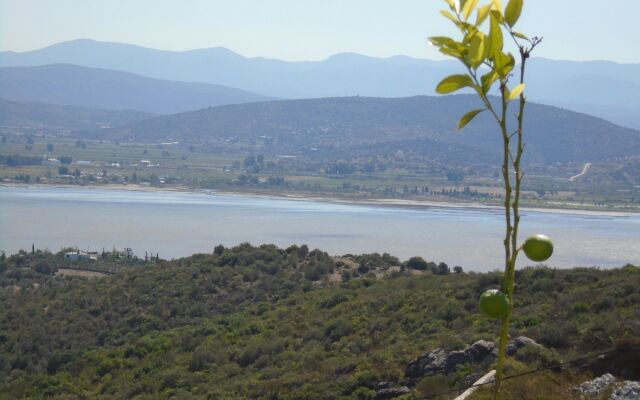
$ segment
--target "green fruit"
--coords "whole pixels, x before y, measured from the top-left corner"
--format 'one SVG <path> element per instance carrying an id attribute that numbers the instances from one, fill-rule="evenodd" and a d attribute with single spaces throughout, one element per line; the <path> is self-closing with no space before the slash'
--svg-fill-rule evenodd
<path id="1" fill-rule="evenodd" d="M 523 246 L 524 253 L 529 259 L 533 261 L 540 262 L 545 261 L 550 258 L 553 252 L 553 245 L 549 237 L 541 234 L 537 234 L 530 237 L 526 240 Z"/>
<path id="2" fill-rule="evenodd" d="M 479 305 L 481 312 L 486 316 L 492 319 L 503 319 L 507 314 L 509 305 L 509 301 L 506 295 L 500 291 L 495 289 L 485 291 L 481 296 Z"/>

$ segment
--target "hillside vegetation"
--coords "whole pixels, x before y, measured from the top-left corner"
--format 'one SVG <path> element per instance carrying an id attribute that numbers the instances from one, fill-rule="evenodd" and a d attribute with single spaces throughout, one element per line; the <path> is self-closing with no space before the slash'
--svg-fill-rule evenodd
<path id="1" fill-rule="evenodd" d="M 263 102 L 218 107 L 150 119 L 115 129 L 95 132 L 94 137 L 152 143 L 177 140 L 221 148 L 232 144 L 238 149 L 261 151 L 267 154 L 304 154 L 309 156 L 342 158 L 359 156 L 392 155 L 399 151 L 430 159 L 467 164 L 476 163 L 486 164 L 496 158 L 501 138 L 497 136 L 490 115 L 481 115 L 462 131 L 455 131 L 456 122 L 467 110 L 479 106 L 479 101 L 469 94 L 443 97 L 422 96 L 392 99 L 357 97 Z M 620 127 L 598 118 L 553 107 L 530 103 L 525 123 L 529 132 L 526 162 L 534 163 L 569 162 L 593 162 L 639 155 L 640 149 L 640 132 Z"/>
<path id="2" fill-rule="evenodd" d="M 167 398 L 372 399 L 381 381 L 406 385 L 405 366 L 418 355 L 437 347 L 453 350 L 480 339 L 495 340 L 498 324 L 483 318 L 477 309 L 478 297 L 485 289 L 499 286 L 500 273 L 452 273 L 446 264 L 435 265 L 416 258 L 404 263 L 388 255 L 376 254 L 333 258 L 321 251 L 294 246 L 283 250 L 270 245 L 255 247 L 245 244 L 229 249 L 217 247 L 213 254 L 202 254 L 173 261 L 150 261 L 118 259 L 108 254 L 89 265 L 73 265 L 59 254 L 23 252 L 3 259 L 0 269 L 0 392 L 9 398 Z M 579 354 L 609 349 L 621 341 L 640 338 L 640 268 L 629 266 L 612 270 L 586 269 L 558 270 L 545 267 L 526 268 L 517 271 L 518 293 L 512 335 L 527 335 L 550 348 L 510 361 L 511 368 L 532 368 Z M 465 366 L 450 375 L 421 380 L 409 397 L 461 386 L 466 378 L 480 367 Z M 92 279 L 55 275 L 64 267 L 118 270 L 115 275 Z"/>
<path id="3" fill-rule="evenodd" d="M 119 111 L 44 103 L 18 102 L 4 100 L 0 99 L 0 118 L 1 124 L 0 133 L 10 133 L 19 132 L 32 135 L 41 134 L 62 134 L 71 135 L 75 132 L 90 129 L 104 129 L 123 125 L 153 117 L 153 114 L 129 110 Z"/>

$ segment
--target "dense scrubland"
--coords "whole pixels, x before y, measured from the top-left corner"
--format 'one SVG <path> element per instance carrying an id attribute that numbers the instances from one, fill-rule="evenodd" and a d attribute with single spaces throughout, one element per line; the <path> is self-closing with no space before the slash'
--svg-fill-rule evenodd
<path id="1" fill-rule="evenodd" d="M 213 252 L 170 261 L 130 259 L 105 254 L 92 264 L 64 261 L 63 253 L 25 252 L 0 258 L 0 398 L 171 398 L 372 399 L 381 382 L 412 386 L 408 399 L 468 384 L 468 376 L 491 368 L 491 364 L 464 365 L 449 375 L 433 376 L 411 383 L 404 375 L 407 364 L 417 356 L 438 347 L 448 350 L 459 349 L 477 340 L 496 340 L 499 325 L 483 317 L 478 310 L 478 296 L 487 288 L 499 288 L 502 274 L 466 272 L 416 258 L 403 262 L 387 254 L 332 256 L 300 245 L 282 249 L 267 244 L 259 247 L 243 244 L 232 248 L 216 247 Z M 629 265 L 615 269 L 584 268 L 561 270 L 539 265 L 517 270 L 517 299 L 511 335 L 527 335 L 546 347 L 520 353 L 508 361 L 508 374 L 639 341 L 640 333 L 640 268 Z M 505 391 L 516 398 L 525 389 L 547 398 L 562 398 L 570 384 L 588 376 L 588 371 L 548 371 L 508 383 Z M 102 270 L 116 273 L 93 279 L 60 275 L 69 268 Z"/>

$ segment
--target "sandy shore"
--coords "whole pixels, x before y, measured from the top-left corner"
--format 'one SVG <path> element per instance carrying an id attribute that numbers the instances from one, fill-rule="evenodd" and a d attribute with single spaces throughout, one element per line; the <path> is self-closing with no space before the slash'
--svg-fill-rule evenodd
<path id="1" fill-rule="evenodd" d="M 428 209 L 432 208 L 443 209 L 476 210 L 490 211 L 498 213 L 502 213 L 504 209 L 500 206 L 486 204 L 478 202 L 465 202 L 384 198 L 361 198 L 317 195 L 294 193 L 268 192 L 237 191 L 225 190 L 200 189 L 178 186 L 157 187 L 138 185 L 120 185 L 116 184 L 102 185 L 89 185 L 41 184 L 0 183 L 0 187 L 15 188 L 68 188 L 72 189 L 136 191 L 141 192 L 178 192 L 211 195 L 227 195 L 242 196 L 258 198 L 300 201 L 327 202 L 336 204 L 399 208 L 410 209 Z M 626 217 L 637 216 L 638 212 L 624 210 L 624 211 L 597 210 L 573 208 L 550 207 L 521 207 L 521 212 L 537 212 L 607 217 Z"/>

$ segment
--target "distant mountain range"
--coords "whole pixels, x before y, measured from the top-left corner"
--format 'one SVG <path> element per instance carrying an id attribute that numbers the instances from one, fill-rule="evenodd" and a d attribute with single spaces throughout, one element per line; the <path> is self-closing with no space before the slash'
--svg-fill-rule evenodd
<path id="1" fill-rule="evenodd" d="M 444 76 L 459 69 L 454 61 L 435 61 L 399 56 L 383 59 L 354 54 L 339 54 L 322 61 L 304 62 L 292 62 L 263 58 L 247 58 L 222 47 L 176 52 L 155 50 L 127 44 L 98 42 L 84 39 L 56 44 L 43 49 L 21 53 L 11 52 L 0 52 L 0 66 L 30 66 L 62 63 L 124 71 L 154 78 L 191 82 L 203 82 L 228 86 L 279 98 L 314 98 L 340 96 L 400 97 L 432 94 L 436 83 Z M 536 58 L 530 60 L 528 97 L 532 100 L 588 113 L 631 127 L 640 128 L 640 68 L 640 64 L 620 64 L 602 61 L 584 62 L 558 61 Z"/>
<path id="2" fill-rule="evenodd" d="M 0 98 L 15 101 L 42 102 L 63 105 L 70 105 L 113 110 L 134 110 L 151 113 L 166 114 L 187 111 L 211 106 L 269 100 L 268 97 L 233 88 L 205 83 L 194 83 L 170 81 L 145 77 L 125 72 L 101 69 L 65 64 L 28 67 L 10 67 L 0 68 Z"/>
<path id="3" fill-rule="evenodd" d="M 399 150 L 430 158 L 436 158 L 449 164 L 455 160 L 462 162 L 496 160 L 501 147 L 501 139 L 497 133 L 495 123 L 488 114 L 481 115 L 462 131 L 455 130 L 457 121 L 466 111 L 478 107 L 478 101 L 472 94 L 440 97 L 422 96 L 395 99 L 354 97 L 277 101 L 223 106 L 167 116 L 161 116 L 113 129 L 91 133 L 96 136 L 115 139 L 154 142 L 177 140 L 187 142 L 224 146 L 228 141 L 264 152 L 317 155 L 323 154 L 327 157 L 356 157 L 360 155 L 393 154 Z M 599 118 L 554 107 L 530 103 L 525 123 L 528 135 L 526 158 L 528 162 L 546 163 L 561 162 L 591 162 L 640 155 L 640 131 L 620 127 Z"/>
<path id="4" fill-rule="evenodd" d="M 18 102 L 4 100 L 0 99 L 0 132 L 16 132 L 37 134 L 44 133 L 71 133 L 84 130 L 104 129 L 123 125 L 153 117 L 154 114 L 128 110 L 122 111 L 94 109 L 84 107 L 59 105 L 42 103 Z"/>

